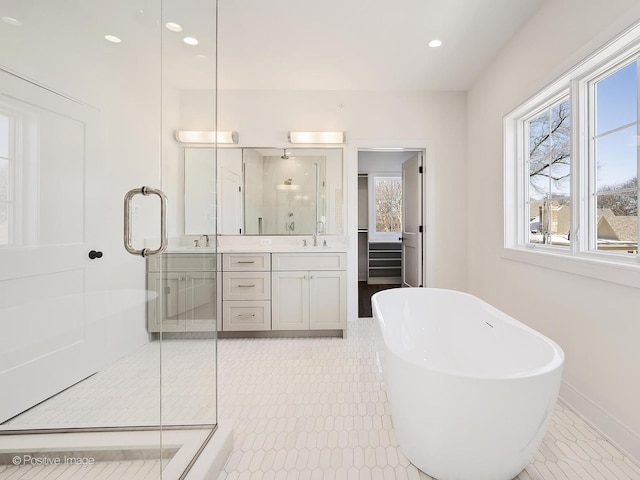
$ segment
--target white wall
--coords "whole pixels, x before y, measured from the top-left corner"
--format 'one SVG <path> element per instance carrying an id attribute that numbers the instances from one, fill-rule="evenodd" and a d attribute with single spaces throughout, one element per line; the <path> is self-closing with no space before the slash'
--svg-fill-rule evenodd
<path id="1" fill-rule="evenodd" d="M 469 262 L 468 283 L 470 291 L 555 340 L 565 349 L 566 358 L 562 396 L 592 422 L 636 458 L 640 458 L 640 318 L 640 292 L 633 288 L 511 261 L 501 258 L 503 230 L 502 201 L 502 117 L 632 22 L 640 18 L 637 0 L 548 0 L 476 80 L 468 95 L 468 252 Z"/>
<path id="2" fill-rule="evenodd" d="M 466 94 L 461 92 L 411 93 L 337 91 L 331 92 L 297 91 L 219 91 L 218 96 L 218 125 L 220 130 L 235 130 L 239 132 L 240 145 L 248 147 L 283 147 L 287 145 L 287 131 L 294 130 L 346 131 L 345 168 L 349 244 L 349 319 L 357 318 L 357 149 L 368 147 L 394 147 L 425 148 L 429 190 L 426 208 L 431 214 L 431 227 L 427 235 L 434 262 L 426 277 L 433 279 L 432 284 L 443 288 L 466 289 L 466 198 L 464 173 L 466 166 Z M 212 91 L 181 91 L 180 114 L 182 129 L 213 129 L 212 121 L 208 113 L 214 105 Z"/>

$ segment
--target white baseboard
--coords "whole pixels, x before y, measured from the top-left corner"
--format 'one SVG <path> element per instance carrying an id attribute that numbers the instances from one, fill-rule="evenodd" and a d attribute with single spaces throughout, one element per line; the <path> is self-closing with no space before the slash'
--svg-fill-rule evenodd
<path id="1" fill-rule="evenodd" d="M 640 433 L 634 431 L 607 411 L 602 407 L 594 402 L 579 391 L 572 385 L 563 380 L 560 389 L 560 398 L 565 403 L 579 416 L 595 429 L 633 461 L 640 466 Z"/>

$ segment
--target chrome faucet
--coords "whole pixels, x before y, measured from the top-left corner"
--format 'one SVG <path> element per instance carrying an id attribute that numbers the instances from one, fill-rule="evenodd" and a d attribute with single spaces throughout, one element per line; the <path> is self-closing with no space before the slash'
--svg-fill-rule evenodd
<path id="1" fill-rule="evenodd" d="M 200 236 L 200 240 L 202 240 L 204 237 L 205 243 L 204 245 L 201 246 L 208 247 L 210 246 L 210 240 L 208 235 L 207 234 L 203 234 Z M 196 246 L 198 246 L 197 244 Z"/>
<path id="2" fill-rule="evenodd" d="M 315 233 L 312 237 L 313 241 L 313 245 L 314 247 L 317 246 L 317 237 Z"/>

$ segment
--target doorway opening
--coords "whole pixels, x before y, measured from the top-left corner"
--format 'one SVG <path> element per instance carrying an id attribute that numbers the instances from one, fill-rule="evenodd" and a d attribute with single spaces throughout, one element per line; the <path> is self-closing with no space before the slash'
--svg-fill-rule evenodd
<path id="1" fill-rule="evenodd" d="M 423 169 L 424 149 L 358 149 L 358 317 L 372 317 L 371 298 L 377 292 L 391 288 L 423 286 Z"/>

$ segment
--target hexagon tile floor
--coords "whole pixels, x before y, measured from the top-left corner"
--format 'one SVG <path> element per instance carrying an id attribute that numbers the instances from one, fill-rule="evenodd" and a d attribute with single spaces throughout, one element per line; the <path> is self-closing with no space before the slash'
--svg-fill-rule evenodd
<path id="1" fill-rule="evenodd" d="M 326 480 L 378 480 L 428 479 L 432 478 L 412 466 L 399 449 L 393 429 L 382 378 L 377 368 L 372 319 L 361 319 L 348 325 L 349 338 L 269 339 L 227 339 L 219 341 L 219 420 L 233 419 L 235 423 L 234 448 L 218 480 Z M 548 432 L 532 463 L 516 478 L 520 480 L 640 480 L 640 467 L 613 446 L 563 404 L 559 403 Z"/>

